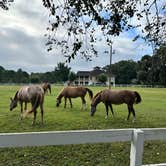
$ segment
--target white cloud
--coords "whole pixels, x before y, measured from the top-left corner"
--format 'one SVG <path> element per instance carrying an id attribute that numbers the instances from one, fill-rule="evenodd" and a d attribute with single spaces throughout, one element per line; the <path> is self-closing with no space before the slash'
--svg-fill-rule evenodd
<path id="1" fill-rule="evenodd" d="M 0 37 L 0 59 L 1 57 L 0 65 L 8 69 L 12 69 L 16 70 L 20 68 L 29 72 L 40 72 L 49 71 L 53 70 L 57 63 L 61 62 L 65 62 L 65 59 L 59 50 L 55 50 L 51 53 L 47 53 L 45 45 L 46 39 L 44 36 L 48 22 L 48 13 L 46 9 L 42 5 L 41 1 L 31 1 L 33 0 L 26 1 L 18 0 L 11 6 L 9 11 L 0 11 Z M 134 59 L 136 60 L 140 58 L 139 54 L 140 48 L 135 49 L 137 46 L 137 44 L 132 42 L 129 36 L 126 33 L 114 39 L 113 49 L 115 49 L 115 53 L 113 56 L 113 63 L 121 60 Z M 96 58 L 92 58 L 93 62 L 87 62 L 83 59 L 78 56 L 69 65 L 74 71 L 83 70 L 90 70 L 97 65 L 102 67 L 109 64 L 109 55 L 103 54 L 103 53 L 106 48 L 109 52 L 109 47 L 104 43 L 97 43 L 96 46 L 99 52 L 99 56 Z M 62 32 L 58 34 L 60 38 L 63 33 L 63 29 L 61 29 Z M 97 35 L 101 35 L 100 33 Z"/>

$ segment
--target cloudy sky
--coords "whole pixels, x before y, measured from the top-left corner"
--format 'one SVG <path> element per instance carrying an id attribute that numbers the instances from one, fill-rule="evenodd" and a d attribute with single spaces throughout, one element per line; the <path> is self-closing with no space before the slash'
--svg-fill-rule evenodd
<path id="1" fill-rule="evenodd" d="M 37 1 L 31 0 L 27 1 L 23 0 L 16 0 L 12 5 L 9 11 L 4 11 L 0 8 L 0 66 L 2 66 L 6 69 L 16 70 L 20 68 L 28 72 L 41 72 L 52 71 L 58 62 L 65 62 L 65 58 L 56 50 L 51 53 L 46 51 L 45 44 L 47 40 L 44 36 L 48 22 L 48 13 L 46 9 L 42 5 L 41 1 Z M 112 63 L 122 60 L 132 59 L 136 61 L 140 59 L 143 55 L 152 53 L 152 49 L 140 41 L 136 42 L 131 42 L 134 35 L 131 31 L 130 33 L 123 33 L 118 37 L 113 39 L 113 50 L 115 50 L 115 54 L 113 54 Z M 96 45 L 99 52 L 99 56 L 97 58 L 93 58 L 91 62 L 88 62 L 78 56 L 78 57 L 69 64 L 73 71 L 84 70 L 90 70 L 97 65 L 102 67 L 109 64 L 109 55 L 103 54 L 103 50 L 107 48 L 109 52 L 109 47 L 102 43 Z"/>

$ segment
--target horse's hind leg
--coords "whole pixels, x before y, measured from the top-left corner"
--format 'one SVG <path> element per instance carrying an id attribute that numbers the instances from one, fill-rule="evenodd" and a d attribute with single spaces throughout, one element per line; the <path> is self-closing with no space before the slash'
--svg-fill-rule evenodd
<path id="1" fill-rule="evenodd" d="M 36 122 L 36 116 L 37 112 L 38 111 L 34 110 L 34 118 L 32 124 L 34 126 Z"/>
<path id="2" fill-rule="evenodd" d="M 41 123 L 43 126 L 43 115 L 44 113 L 43 104 L 40 104 L 41 116 Z"/>
<path id="3" fill-rule="evenodd" d="M 72 107 L 72 102 L 70 97 L 69 100 L 71 109 Z"/>
<path id="4" fill-rule="evenodd" d="M 85 109 L 86 109 L 86 102 L 84 97 L 81 97 L 82 101 L 82 108 Z"/>
<path id="5" fill-rule="evenodd" d="M 109 118 L 108 117 L 108 112 L 109 108 L 108 110 L 108 105 L 109 104 L 105 103 L 104 102 L 106 110 L 106 114 L 105 119 Z"/>

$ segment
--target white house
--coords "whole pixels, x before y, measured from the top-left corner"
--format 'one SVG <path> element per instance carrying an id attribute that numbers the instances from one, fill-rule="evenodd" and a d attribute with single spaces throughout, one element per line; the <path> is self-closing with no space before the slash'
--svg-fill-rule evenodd
<path id="1" fill-rule="evenodd" d="M 108 75 L 107 76 L 107 80 L 106 85 L 109 85 L 109 78 L 108 74 L 103 71 L 99 69 L 94 69 L 96 70 L 88 71 L 78 71 L 77 74 L 77 79 L 75 80 L 75 84 L 78 85 L 101 85 L 101 82 L 99 80 L 99 75 L 104 74 Z M 115 77 L 113 76 L 111 76 L 111 83 L 114 87 L 115 85 Z"/>

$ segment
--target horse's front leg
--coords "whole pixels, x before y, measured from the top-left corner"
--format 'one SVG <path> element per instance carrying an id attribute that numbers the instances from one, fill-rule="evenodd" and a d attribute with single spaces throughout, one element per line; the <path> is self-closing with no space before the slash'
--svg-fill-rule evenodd
<path id="1" fill-rule="evenodd" d="M 21 111 L 20 119 L 22 120 L 23 118 L 23 102 L 20 101 Z"/>
<path id="2" fill-rule="evenodd" d="M 64 108 L 66 108 L 67 100 L 66 96 L 65 98 L 64 96 L 65 103 L 64 104 Z"/>
<path id="3" fill-rule="evenodd" d="M 114 119 L 114 114 L 112 105 L 113 104 L 109 103 L 109 106 L 111 110 L 113 117 Z"/>
<path id="4" fill-rule="evenodd" d="M 72 104 L 71 98 L 69 98 L 70 105 L 71 109 L 73 107 Z"/>
<path id="5" fill-rule="evenodd" d="M 105 119 L 109 118 L 108 117 L 108 105 L 109 104 L 105 103 L 104 102 L 106 110 L 106 114 Z"/>
<path id="6" fill-rule="evenodd" d="M 131 111 L 131 105 L 128 104 L 127 107 L 128 105 L 128 115 L 126 120 L 128 121 L 130 117 Z"/>
<path id="7" fill-rule="evenodd" d="M 24 109 L 25 110 L 27 110 L 27 102 L 25 102 Z"/>
<path id="8" fill-rule="evenodd" d="M 133 117 L 133 124 L 136 120 L 136 116 L 135 111 L 133 107 L 133 104 L 131 107 L 131 111 L 133 115 L 134 119 Z"/>

